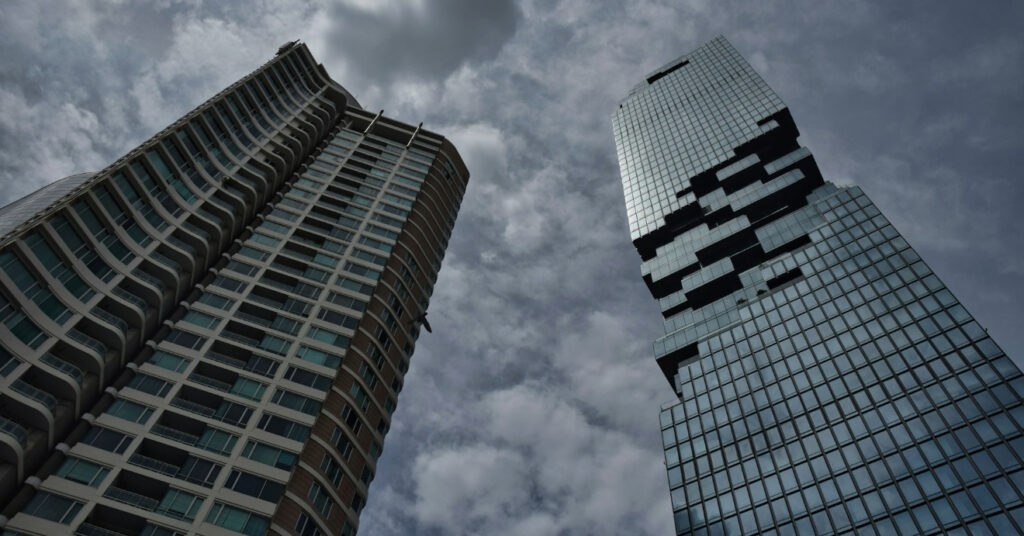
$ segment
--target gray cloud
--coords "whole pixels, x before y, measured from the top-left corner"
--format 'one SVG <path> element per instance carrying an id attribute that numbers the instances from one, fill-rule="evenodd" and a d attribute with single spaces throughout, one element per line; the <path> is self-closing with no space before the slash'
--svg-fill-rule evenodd
<path id="1" fill-rule="evenodd" d="M 99 168 L 273 54 L 278 44 L 301 36 L 331 73 L 369 107 L 448 135 L 460 149 L 473 175 L 430 306 L 434 332 L 420 339 L 362 520 L 361 535 L 519 534 L 665 534 L 671 532 L 671 514 L 659 446 L 657 407 L 673 395 L 650 357 L 650 342 L 661 333 L 660 316 L 639 277 L 639 261 L 628 239 L 609 117 L 619 99 L 647 72 L 721 32 L 734 42 L 785 100 L 828 179 L 862 186 L 1012 356 L 1024 357 L 1023 237 L 1017 215 L 1024 202 L 1020 171 L 1024 162 L 1020 5 L 981 6 L 922 2 L 712 2 L 542 0 L 513 3 L 394 2 L 335 5 L 301 2 L 132 5 L 7 3 L 0 11 L 0 204 L 71 172 Z"/>
<path id="2" fill-rule="evenodd" d="M 483 2 L 471 0 L 436 0 L 429 2 L 367 2 L 361 5 L 338 3 L 328 10 L 331 21 L 330 40 L 333 56 L 343 58 L 351 66 L 353 74 L 366 78 L 376 84 L 386 83 L 396 78 L 410 77 L 435 80 L 443 78 L 464 64 L 492 59 L 515 31 L 521 17 L 518 6 L 512 0 L 498 0 Z"/>

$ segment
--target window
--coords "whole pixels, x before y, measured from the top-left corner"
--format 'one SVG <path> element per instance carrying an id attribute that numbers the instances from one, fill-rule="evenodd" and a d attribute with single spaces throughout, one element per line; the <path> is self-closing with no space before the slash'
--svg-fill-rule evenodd
<path id="1" fill-rule="evenodd" d="M 124 434 L 98 426 L 94 426 L 89 429 L 82 441 L 82 443 L 93 446 L 97 448 L 118 454 L 122 454 L 125 450 L 133 438 Z"/>
<path id="2" fill-rule="evenodd" d="M 354 436 L 357 437 L 361 429 L 362 423 L 358 414 L 350 405 L 346 404 L 345 405 L 341 413 L 342 418 L 352 431 Z"/>
<path id="3" fill-rule="evenodd" d="M 152 408 L 127 400 L 119 398 L 115 400 L 106 413 L 135 423 L 145 423 L 153 412 Z"/>
<path id="4" fill-rule="evenodd" d="M 260 261 L 265 261 L 269 259 L 271 255 L 270 254 L 258 249 L 246 246 L 244 246 L 239 249 L 238 254 L 244 256 Z"/>
<path id="5" fill-rule="evenodd" d="M 67 244 L 73 255 L 81 260 L 93 273 L 96 277 L 105 282 L 109 281 L 115 274 L 107 263 L 100 258 L 93 247 L 84 241 L 64 215 L 58 215 L 50 221 L 59 237 Z"/>
<path id="6" fill-rule="evenodd" d="M 378 381 L 377 377 L 370 368 L 365 362 L 361 363 L 359 373 L 366 382 L 371 392 L 375 387 Z"/>
<path id="7" fill-rule="evenodd" d="M 388 253 L 392 251 L 392 246 L 378 240 L 364 236 L 359 238 L 359 243 L 378 250 Z M 382 261 L 378 264 L 386 264 L 386 258 L 382 258 Z M 360 250 L 354 248 L 353 253 L 360 251 Z"/>
<path id="8" fill-rule="evenodd" d="M 340 428 L 336 427 L 332 433 L 331 443 L 335 446 L 340 456 L 346 460 L 348 460 L 351 454 L 353 448 L 351 442 L 346 435 L 342 432 Z"/>
<path id="9" fill-rule="evenodd" d="M 0 266 L 14 282 L 15 288 L 20 289 L 24 296 L 30 299 L 49 317 L 55 322 L 62 325 L 72 316 L 72 312 L 45 286 L 35 276 L 18 257 L 8 251 L 0 256 Z"/>
<path id="10" fill-rule="evenodd" d="M 207 522 L 220 527 L 249 536 L 263 536 L 269 528 L 269 519 L 251 512 L 216 502 L 206 518 Z"/>
<path id="11" fill-rule="evenodd" d="M 159 397 L 163 397 L 169 392 L 171 385 L 167 382 L 155 377 L 141 373 L 137 373 L 127 385 L 127 387 L 149 394 Z"/>
<path id="12" fill-rule="evenodd" d="M 234 447 L 238 438 L 230 433 L 213 428 L 208 427 L 204 431 L 197 445 L 201 448 L 213 452 L 226 455 L 230 454 Z"/>
<path id="13" fill-rule="evenodd" d="M 374 234 L 393 240 L 397 240 L 399 234 L 375 225 L 369 224 L 366 229 L 368 231 Z M 415 197 L 416 193 L 412 192 L 413 193 L 406 194 L 412 197 Z M 390 189 L 396 189 L 393 185 Z"/>
<path id="14" fill-rule="evenodd" d="M 0 321 L 21 341 L 26 345 L 33 349 L 38 348 L 47 337 L 45 333 L 30 319 L 12 305 L 4 295 L 0 294 Z"/>
<path id="15" fill-rule="evenodd" d="M 380 276 L 380 272 L 369 268 L 362 265 L 350 262 L 346 262 L 344 269 L 349 272 L 370 279 L 377 280 Z"/>
<path id="16" fill-rule="evenodd" d="M 392 344 L 390 337 L 387 333 L 382 326 L 377 326 L 375 330 L 375 336 L 378 341 L 386 352 L 389 350 Z"/>
<path id="17" fill-rule="evenodd" d="M 328 377 L 311 372 L 297 367 L 291 366 L 286 372 L 284 378 L 299 384 L 311 387 L 323 391 L 327 391 L 330 387 L 332 380 Z"/>
<path id="18" fill-rule="evenodd" d="M 280 240 L 260 233 L 255 233 L 249 238 L 254 242 L 263 245 L 275 248 L 280 244 Z"/>
<path id="19" fill-rule="evenodd" d="M 208 488 L 212 487 L 221 469 L 221 465 L 204 459 L 189 456 L 178 472 L 177 477 L 189 482 L 198 484 Z"/>
<path id="20" fill-rule="evenodd" d="M 338 286 L 344 288 L 363 294 L 372 295 L 374 287 L 369 285 L 339 276 L 334 283 Z"/>
<path id="21" fill-rule="evenodd" d="M 324 519 L 329 518 L 333 505 L 333 501 L 325 490 L 316 482 L 312 482 L 308 495 L 308 498 L 317 509 L 323 515 Z"/>
<path id="22" fill-rule="evenodd" d="M 310 415 L 315 416 L 320 414 L 321 404 L 313 399 L 288 391 L 279 388 L 274 394 L 272 401 L 278 405 Z"/>
<path id="23" fill-rule="evenodd" d="M 172 343 L 191 349 L 198 349 L 204 345 L 206 341 L 206 339 L 197 335 L 176 329 L 174 329 L 168 335 L 165 340 Z"/>
<path id="24" fill-rule="evenodd" d="M 359 408 L 366 410 L 370 405 L 370 398 L 365 390 L 362 390 L 358 383 L 352 383 L 352 388 L 348 389 L 348 394 L 352 396 L 353 399 L 355 399 L 355 403 L 359 405 Z"/>
<path id="25" fill-rule="evenodd" d="M 184 534 L 168 528 L 150 523 L 147 523 L 140 534 L 140 536 L 185 536 Z"/>
<path id="26" fill-rule="evenodd" d="M 339 368 L 343 359 L 339 356 L 331 354 L 301 345 L 295 356 L 312 363 L 325 366 L 334 369 Z"/>
<path id="27" fill-rule="evenodd" d="M 244 428 L 253 412 L 253 409 L 247 406 L 224 400 L 220 404 L 213 417 L 227 423 Z"/>
<path id="28" fill-rule="evenodd" d="M 313 326 L 311 326 L 307 332 L 306 337 L 318 341 L 341 348 L 347 348 L 349 343 L 349 338 L 345 336 L 326 329 Z"/>
<path id="29" fill-rule="evenodd" d="M 403 218 L 406 218 L 408 215 L 408 211 L 400 208 L 389 205 L 380 205 L 378 208 L 390 213 L 394 214 Z"/>
<path id="30" fill-rule="evenodd" d="M 204 499 L 190 493 L 173 488 L 169 488 L 156 510 L 157 512 L 173 518 L 188 521 L 194 520 L 195 515 L 201 506 Z"/>
<path id="31" fill-rule="evenodd" d="M 57 476 L 83 484 L 92 487 L 98 487 L 109 472 L 108 468 L 78 458 L 68 457 L 56 472 Z"/>
<path id="32" fill-rule="evenodd" d="M 230 391 L 232 393 L 253 400 L 260 400 L 262 397 L 266 389 L 266 385 L 262 383 L 242 377 L 238 377 L 234 383 Z"/>
<path id="33" fill-rule="evenodd" d="M 331 482 L 335 487 L 339 486 L 342 480 L 342 473 L 340 465 L 328 454 L 324 453 L 322 461 L 320 465 L 320 469 L 323 473 Z"/>
<path id="34" fill-rule="evenodd" d="M 241 281 L 222 275 L 218 275 L 211 284 L 218 287 L 234 292 L 240 293 L 244 292 L 247 287 L 247 284 Z"/>
<path id="35" fill-rule="evenodd" d="M 276 354 L 282 355 L 286 354 L 291 345 L 291 341 L 286 340 L 281 338 L 265 334 L 259 345 L 260 348 Z"/>
<path id="36" fill-rule="evenodd" d="M 413 203 L 412 201 L 403 198 L 387 193 L 383 194 L 383 200 L 390 202 L 407 207 L 411 207 Z M 383 206 L 386 207 L 386 205 Z"/>
<path id="37" fill-rule="evenodd" d="M 384 363 L 384 354 L 378 349 L 376 345 L 368 341 L 366 351 L 368 356 L 376 365 L 378 369 L 381 369 Z"/>
<path id="38" fill-rule="evenodd" d="M 81 509 L 83 504 L 69 498 L 43 491 L 38 491 L 28 503 L 23 510 L 26 514 L 63 524 L 69 525 Z"/>
<path id="39" fill-rule="evenodd" d="M 150 357 L 149 362 L 166 369 L 176 372 L 181 372 L 187 368 L 190 363 L 188 359 L 162 351 L 157 351 Z"/>
<path id="40" fill-rule="evenodd" d="M 68 291 L 80 301 L 87 302 L 95 293 L 57 254 L 47 241 L 38 233 L 33 233 L 25 238 L 25 243 L 54 278 L 61 282 Z"/>
<path id="41" fill-rule="evenodd" d="M 317 318 L 338 326 L 354 331 L 358 325 L 358 321 L 357 319 L 341 313 L 327 309 L 323 309 L 318 313 Z"/>
<path id="42" fill-rule="evenodd" d="M 310 519 L 305 513 L 300 513 L 299 517 L 296 524 L 296 530 L 300 536 L 324 536 L 324 533 L 317 526 L 315 522 Z"/>
<path id="43" fill-rule="evenodd" d="M 275 503 L 279 500 L 285 489 L 284 484 L 271 481 L 242 471 L 233 470 L 225 483 L 225 487 L 244 494 L 264 500 Z"/>
<path id="44" fill-rule="evenodd" d="M 275 415 L 264 414 L 261 417 L 258 424 L 259 429 L 297 441 L 304 442 L 308 437 L 310 429 L 306 426 Z"/>
<path id="45" fill-rule="evenodd" d="M 365 304 L 364 302 L 348 296 L 331 291 L 329 294 L 327 300 L 334 304 L 361 312 L 365 309 Z"/>
<path id="46" fill-rule="evenodd" d="M 202 312 L 194 311 L 190 311 L 184 316 L 183 320 L 185 321 L 207 329 L 214 329 L 219 324 L 221 319 Z"/>
<path id="47" fill-rule="evenodd" d="M 296 454 L 289 452 L 255 441 L 250 440 L 241 453 L 245 457 L 264 464 L 289 471 L 293 468 L 298 458 Z"/>

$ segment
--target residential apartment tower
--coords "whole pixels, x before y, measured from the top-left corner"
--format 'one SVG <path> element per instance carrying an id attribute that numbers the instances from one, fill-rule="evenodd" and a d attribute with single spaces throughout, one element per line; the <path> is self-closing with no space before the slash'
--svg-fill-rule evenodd
<path id="1" fill-rule="evenodd" d="M 272 59 L 103 170 L 66 177 L 0 210 L 0 504 L 3 535 L 104 535 L 354 534 L 469 175 L 453 145 L 440 135 L 366 111 L 318 65 L 304 44 L 285 44 Z"/>

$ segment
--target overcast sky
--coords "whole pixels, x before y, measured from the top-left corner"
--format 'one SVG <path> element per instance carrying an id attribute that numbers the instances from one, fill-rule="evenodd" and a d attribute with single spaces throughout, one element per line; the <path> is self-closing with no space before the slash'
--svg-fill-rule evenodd
<path id="1" fill-rule="evenodd" d="M 272 1 L 48 2 L 31 0 L 0 3 L 0 205 L 68 174 L 99 169 L 271 57 L 280 44 L 299 37 L 364 107 L 447 135 L 459 149 L 473 174 L 429 310 L 434 333 L 421 336 L 362 520 L 361 535 L 509 535 L 670 534 L 671 514 L 659 442 L 657 407 L 674 396 L 651 357 L 651 341 L 662 333 L 658 310 L 639 278 L 639 259 L 630 245 L 609 117 L 619 99 L 649 71 L 723 33 L 786 101 L 827 180 L 860 185 L 1013 358 L 1024 358 L 1024 253 L 1021 209 L 1024 205 L 1024 2 L 866 2 L 590 1 L 367 0 L 345 4 Z"/>

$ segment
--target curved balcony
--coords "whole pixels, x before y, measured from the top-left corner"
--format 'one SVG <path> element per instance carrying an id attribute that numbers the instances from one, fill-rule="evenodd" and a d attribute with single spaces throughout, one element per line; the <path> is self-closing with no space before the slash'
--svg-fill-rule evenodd
<path id="1" fill-rule="evenodd" d="M 19 445 L 23 448 L 27 446 L 28 439 L 29 435 L 27 430 L 19 424 L 14 421 L 0 415 L 0 433 L 1 433 L 11 438 Z"/>

